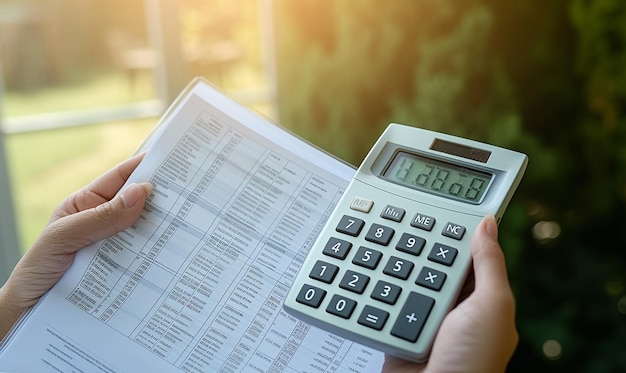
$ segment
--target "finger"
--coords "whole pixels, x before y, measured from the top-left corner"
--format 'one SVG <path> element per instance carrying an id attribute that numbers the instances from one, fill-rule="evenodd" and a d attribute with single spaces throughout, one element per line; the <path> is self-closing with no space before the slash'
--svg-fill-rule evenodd
<path id="1" fill-rule="evenodd" d="M 471 269 L 463 286 L 458 297 L 457 304 L 462 302 L 472 294 L 474 290 L 475 286 L 475 278 L 474 274 L 473 269 Z"/>
<path id="2" fill-rule="evenodd" d="M 508 289 L 509 287 L 504 255 L 502 250 L 498 242 L 498 229 L 497 224 L 493 215 L 487 215 L 481 222 L 472 238 L 471 247 L 473 262 L 475 281 L 475 285 L 477 290 L 484 286 L 488 286 L 490 289 L 494 286 Z"/>
<path id="3" fill-rule="evenodd" d="M 132 183 L 112 199 L 99 205 L 64 217 L 55 221 L 48 226 L 41 239 L 46 241 L 47 247 L 57 247 L 64 254 L 72 253 L 81 248 L 126 229 L 134 223 L 140 215 L 146 200 L 152 191 L 152 185 L 148 183 L 136 184 Z"/>
<path id="4" fill-rule="evenodd" d="M 139 164 L 144 157 L 144 153 L 130 158 L 122 162 L 93 181 L 89 185 L 74 193 L 61 203 L 55 211 L 53 215 L 53 220 L 57 218 L 95 207 L 113 198 Z"/>
<path id="5" fill-rule="evenodd" d="M 498 319 L 500 324 L 511 328 L 508 334 L 512 336 L 516 335 L 514 319 L 515 319 L 515 299 L 508 278 L 504 254 L 497 240 L 498 235 L 496 222 L 494 216 L 487 216 L 481 222 L 472 238 L 471 247 L 473 262 L 475 285 L 474 292 L 468 299 L 473 298 L 472 302 L 491 305 L 485 312 L 490 314 L 496 324 L 495 318 Z M 513 343 L 515 338 L 508 340 Z"/>

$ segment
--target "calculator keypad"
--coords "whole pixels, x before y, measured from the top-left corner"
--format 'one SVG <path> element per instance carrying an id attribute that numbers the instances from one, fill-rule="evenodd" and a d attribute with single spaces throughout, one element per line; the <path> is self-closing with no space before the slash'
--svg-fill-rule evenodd
<path id="1" fill-rule="evenodd" d="M 391 205 L 385 205 L 380 212 L 380 218 L 390 223 L 370 222 L 347 213 L 341 217 L 335 228 L 336 235 L 329 237 L 321 253 L 329 260 L 317 260 L 309 274 L 311 281 L 302 287 L 296 299 L 300 303 L 318 309 L 329 291 L 331 297 L 324 312 L 346 319 L 355 318 L 357 323 L 374 330 L 382 330 L 388 322 L 392 322 L 389 334 L 412 343 L 417 340 L 435 304 L 435 295 L 428 292 L 439 292 L 444 287 L 448 276 L 445 268 L 452 267 L 459 252 L 456 247 L 438 242 L 442 238 L 462 240 L 467 230 L 464 226 L 447 221 L 439 232 L 433 231 L 437 218 L 415 211 L 407 225 L 400 225 L 407 213 L 406 209 Z M 355 197 L 350 206 L 352 210 L 368 214 L 375 202 L 371 200 Z M 388 280 L 370 281 L 375 271 L 382 272 Z M 341 271 L 343 260 L 348 260 L 357 267 Z M 400 307 L 400 312 L 391 316 L 386 307 Z M 350 293 L 335 293 L 327 286 L 344 289 Z M 359 236 L 367 242 L 353 250 Z M 409 291 L 401 304 L 397 304 L 403 291 Z M 360 301 L 364 303 L 357 315 L 353 315 Z M 315 281 L 320 281 L 320 287 L 315 286 Z M 393 246 L 389 244 L 397 237 Z"/>

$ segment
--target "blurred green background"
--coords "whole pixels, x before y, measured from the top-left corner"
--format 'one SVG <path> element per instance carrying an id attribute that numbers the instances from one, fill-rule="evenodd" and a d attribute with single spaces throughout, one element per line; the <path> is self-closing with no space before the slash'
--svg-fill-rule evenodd
<path id="1" fill-rule="evenodd" d="M 463 136 L 528 153 L 530 166 L 501 223 L 501 240 L 517 302 L 517 319 L 521 340 L 507 372 L 626 372 L 626 233 L 626 0 L 535 0 L 513 1 L 481 0 L 419 0 L 413 1 L 327 0 L 221 1 L 180 0 L 181 49 L 194 52 L 214 43 L 233 40 L 244 52 L 237 61 L 218 67 L 188 62 L 188 77 L 202 74 L 228 93 L 252 87 L 272 87 L 266 98 L 249 104 L 306 139 L 357 166 L 387 123 L 398 122 Z M 141 73 L 130 82 L 111 56 L 105 30 L 122 28 L 125 40 L 147 42 L 142 2 L 56 0 L 57 4 L 74 7 L 75 13 L 58 12 L 71 26 L 84 31 L 60 33 L 64 50 L 54 71 L 36 75 L 7 72 L 7 48 L 2 48 L 6 90 L 3 113 L 10 118 L 51 110 L 45 107 L 56 100 L 58 110 L 94 106 L 93 102 L 115 104 L 154 98 L 156 92 L 149 73 Z M 156 117 L 42 132 L 9 134 L 5 137 L 22 243 L 26 249 L 44 225 L 51 210 L 63 197 L 131 153 L 149 131 Z M 261 32 L 260 4 L 270 4 L 273 37 Z M 269 47 L 275 60 L 274 76 L 263 69 L 264 53 Z M 41 58 L 38 66 L 50 66 L 50 59 Z M 14 50 L 27 53 L 23 45 Z M 0 4 L 17 4 L 4 0 Z"/>
<path id="2" fill-rule="evenodd" d="M 278 0 L 277 17 L 279 105 L 282 123 L 314 142 L 357 165 L 387 122 L 400 122 L 481 140 L 527 153 L 530 161 L 525 177 L 501 223 L 501 243 L 506 253 L 511 282 L 517 298 L 517 317 L 521 340 L 508 372 L 626 372 L 626 151 L 626 2 L 621 0 L 498 1 L 494 0 L 370 1 L 329 0 L 311 1 Z"/>

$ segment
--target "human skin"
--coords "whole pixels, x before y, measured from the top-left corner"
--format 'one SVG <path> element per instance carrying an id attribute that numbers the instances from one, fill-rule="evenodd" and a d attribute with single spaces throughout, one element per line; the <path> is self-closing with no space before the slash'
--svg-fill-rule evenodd
<path id="1" fill-rule="evenodd" d="M 475 373 L 503 373 L 518 343 L 518 334 L 515 323 L 515 300 L 508 280 L 504 255 L 498 242 L 498 228 L 494 217 L 490 215 L 484 218 L 475 231 L 471 240 L 471 252 L 473 260 L 473 274 L 463 290 L 463 294 L 468 294 L 445 318 L 436 337 L 428 362 L 419 364 L 386 355 L 383 372 Z"/>
<path id="2" fill-rule="evenodd" d="M 0 340 L 4 337 L 18 318 L 58 281 L 71 264 L 77 251 L 95 242 L 125 229 L 132 225 L 140 215 L 146 200 L 153 190 L 149 183 L 131 184 L 119 192 L 130 175 L 143 159 L 143 155 L 138 155 L 123 162 L 102 175 L 80 190 L 71 195 L 58 205 L 48 223 L 32 246 L 20 260 L 7 281 L 0 289 Z"/>

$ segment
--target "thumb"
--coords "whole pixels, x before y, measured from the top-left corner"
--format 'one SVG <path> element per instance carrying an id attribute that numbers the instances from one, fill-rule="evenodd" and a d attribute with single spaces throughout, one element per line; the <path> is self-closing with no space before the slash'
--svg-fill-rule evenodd
<path id="1" fill-rule="evenodd" d="M 146 200 L 152 192 L 152 185 L 148 183 L 137 184 L 133 183 L 125 188 L 112 199 L 95 207 L 69 215 L 54 222 L 48 227 L 52 231 L 48 238 L 58 246 L 63 247 L 66 254 L 72 253 L 83 247 L 119 232 L 129 227 L 139 218 Z"/>
<path id="2" fill-rule="evenodd" d="M 475 285 L 474 292 L 471 296 L 473 302 L 480 304 L 484 307 L 486 304 L 488 309 L 481 311 L 491 319 L 494 325 L 503 325 L 511 329 L 508 333 L 510 343 L 516 344 L 517 333 L 515 329 L 515 300 L 509 283 L 504 253 L 497 239 L 497 224 L 493 216 L 489 215 L 482 220 L 473 237 L 472 244 L 472 250 Z"/>
<path id="3" fill-rule="evenodd" d="M 487 215 L 481 222 L 472 238 L 471 249 L 472 253 L 474 270 L 476 291 L 480 291 L 487 287 L 489 291 L 493 291 L 494 285 L 500 284 L 499 288 L 510 292 L 504 254 L 498 241 L 498 228 L 494 215 Z"/>
<path id="4" fill-rule="evenodd" d="M 141 214 L 147 197 L 152 191 L 152 184 L 130 184 L 112 199 L 91 208 L 62 217 L 50 223 L 35 242 L 18 263 L 6 284 L 7 293 L 12 294 L 11 298 L 15 309 L 14 320 L 27 307 L 35 303 L 39 297 L 54 285 L 71 264 L 75 252 L 99 240 L 114 234 L 132 225 Z"/>

